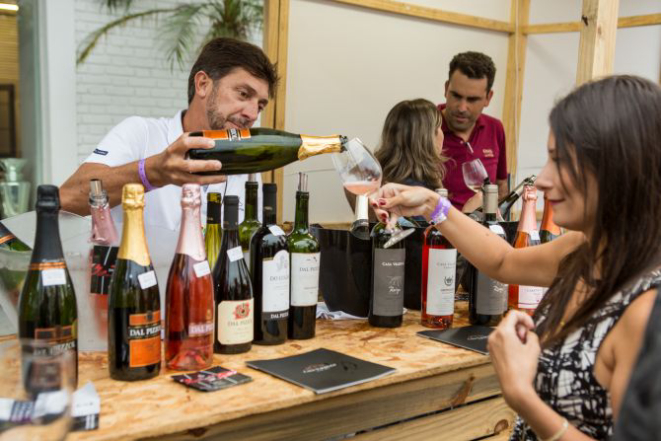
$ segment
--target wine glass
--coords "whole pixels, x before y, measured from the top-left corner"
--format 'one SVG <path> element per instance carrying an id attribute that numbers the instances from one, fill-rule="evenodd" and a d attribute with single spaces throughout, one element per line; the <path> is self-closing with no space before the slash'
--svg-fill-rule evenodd
<path id="1" fill-rule="evenodd" d="M 0 421 L 0 441 L 30 441 L 34 440 L 53 441 L 63 441 L 71 429 L 71 405 L 75 383 L 75 371 L 76 367 L 75 352 L 68 350 L 61 350 L 57 343 L 42 340 L 26 339 L 19 340 L 9 336 L 6 340 L 0 342 L 0 413 L 3 417 Z"/>
<path id="2" fill-rule="evenodd" d="M 367 196 L 379 189 L 382 178 L 382 170 L 378 161 L 364 144 L 358 138 L 354 138 L 345 143 L 344 150 L 331 156 L 335 168 L 339 174 L 346 190 L 358 196 L 363 195 Z"/>
<path id="3" fill-rule="evenodd" d="M 479 191 L 488 175 L 486 170 L 481 160 L 478 158 L 462 164 L 462 172 L 464 181 L 467 187 L 476 193 Z"/>

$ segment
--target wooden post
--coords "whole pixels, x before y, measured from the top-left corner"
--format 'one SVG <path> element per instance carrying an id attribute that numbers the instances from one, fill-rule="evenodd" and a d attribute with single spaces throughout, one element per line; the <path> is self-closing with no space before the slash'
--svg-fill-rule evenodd
<path id="1" fill-rule="evenodd" d="M 619 0 L 583 0 L 581 23 L 581 30 L 576 84 L 579 85 L 594 78 L 610 74 L 613 69 L 616 36 L 618 21 Z"/>
<path id="2" fill-rule="evenodd" d="M 280 79 L 275 94 L 274 98 L 264 111 L 262 117 L 262 126 L 283 130 L 285 126 L 286 82 L 288 35 L 289 0 L 266 0 L 265 5 L 264 48 L 271 61 L 277 65 L 277 72 Z M 283 206 L 284 169 L 280 168 L 272 172 L 263 173 L 263 182 L 275 182 L 278 186 L 277 222 L 282 224 Z"/>
<path id="3" fill-rule="evenodd" d="M 530 8 L 530 0 L 511 0 L 511 21 L 514 31 L 509 37 L 508 48 L 508 58 L 506 74 L 506 81 L 504 95 L 503 122 L 506 136 L 508 169 L 513 182 L 517 182 L 517 165 L 518 143 L 520 128 L 520 120 L 523 91 L 523 85 L 527 37 L 521 30 L 528 25 Z"/>

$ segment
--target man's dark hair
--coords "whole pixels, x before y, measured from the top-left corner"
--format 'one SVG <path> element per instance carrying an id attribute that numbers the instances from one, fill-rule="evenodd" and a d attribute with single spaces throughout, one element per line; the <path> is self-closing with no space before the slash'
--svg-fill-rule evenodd
<path id="1" fill-rule="evenodd" d="M 278 80 L 276 69 L 263 51 L 255 45 L 235 39 L 220 37 L 209 41 L 203 48 L 195 63 L 191 69 L 188 81 L 188 103 L 190 104 L 195 94 L 195 86 L 194 77 L 198 72 L 203 71 L 215 82 L 229 74 L 236 68 L 242 68 L 255 77 L 267 81 L 269 88 L 269 97 L 273 96 Z"/>
<path id="2" fill-rule="evenodd" d="M 448 80 L 450 79 L 454 71 L 459 70 L 470 79 L 478 79 L 487 78 L 487 93 L 490 91 L 493 85 L 496 71 L 496 68 L 491 58 L 483 53 L 468 51 L 454 56 L 450 63 Z"/>

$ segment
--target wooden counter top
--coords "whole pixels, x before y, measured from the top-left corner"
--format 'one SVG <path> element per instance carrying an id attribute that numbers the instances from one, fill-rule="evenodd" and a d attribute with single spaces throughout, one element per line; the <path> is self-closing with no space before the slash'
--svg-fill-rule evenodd
<path id="1" fill-rule="evenodd" d="M 340 321 L 318 320 L 316 339 L 290 341 L 278 346 L 254 346 L 250 353 L 235 355 L 215 355 L 213 363 L 252 376 L 253 382 L 212 393 L 197 392 L 176 383 L 169 377 L 177 373 L 163 369 L 158 377 L 147 381 L 121 382 L 109 379 L 106 354 L 88 353 L 80 355 L 79 386 L 92 379 L 101 399 L 100 427 L 97 431 L 71 433 L 67 440 L 197 439 L 217 439 L 302 440 L 325 439 L 428 414 L 486 398 L 490 398 L 474 434 L 465 427 L 456 428 L 469 439 L 501 432 L 511 425 L 513 414 L 498 397 L 499 388 L 487 356 L 418 337 L 415 332 L 426 329 L 419 324 L 419 312 L 407 312 L 403 327 L 392 329 L 372 328 L 364 321 Z M 247 360 L 267 359 L 293 355 L 321 347 L 331 349 L 370 361 L 396 368 L 397 372 L 381 379 L 327 394 L 320 395 L 245 366 Z M 422 418 L 434 420 L 453 418 L 451 414 L 461 408 Z M 369 437 L 382 432 L 372 430 L 356 439 L 387 439 L 383 436 Z M 457 316 L 455 324 L 465 325 L 465 320 Z M 466 421 L 476 418 L 476 414 L 463 416 Z M 402 423 L 400 429 L 405 430 L 408 423 Z"/>

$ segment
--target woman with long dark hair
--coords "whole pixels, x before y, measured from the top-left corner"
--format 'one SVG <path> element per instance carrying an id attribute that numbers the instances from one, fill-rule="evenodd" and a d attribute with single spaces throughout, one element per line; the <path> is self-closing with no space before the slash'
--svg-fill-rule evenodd
<path id="1" fill-rule="evenodd" d="M 553 205 L 555 222 L 571 232 L 548 244 L 515 250 L 500 238 L 454 209 L 436 194 L 423 188 L 392 185 L 384 185 L 372 202 L 378 217 L 391 222 L 398 216 L 422 215 L 437 222 L 437 227 L 467 259 L 487 275 L 507 283 L 550 287 L 533 318 L 516 311 L 510 312 L 489 338 L 489 350 L 506 402 L 519 413 L 512 440 L 572 440 L 605 439 L 612 435 L 614 419 L 617 415 L 654 301 L 655 288 L 661 284 L 661 202 L 661 88 L 653 82 L 633 76 L 614 76 L 583 85 L 556 104 L 551 113 L 547 162 L 535 183 Z"/>

